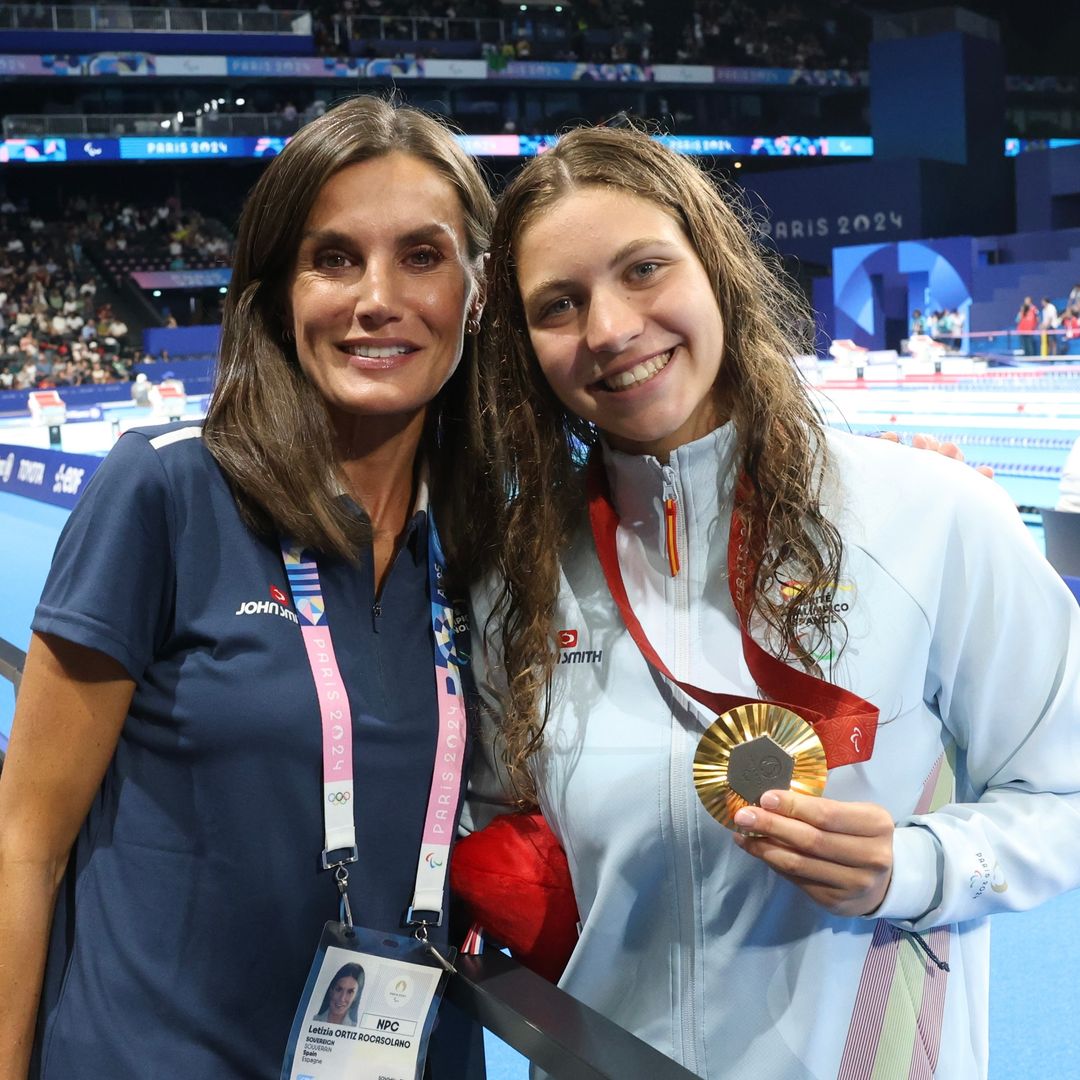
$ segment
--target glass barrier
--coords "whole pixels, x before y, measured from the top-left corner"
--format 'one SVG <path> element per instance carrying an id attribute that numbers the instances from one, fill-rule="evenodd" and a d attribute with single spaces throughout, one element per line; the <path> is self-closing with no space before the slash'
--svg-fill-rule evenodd
<path id="1" fill-rule="evenodd" d="M 302 113 L 291 119 L 280 114 L 227 113 L 211 110 L 198 115 L 193 113 L 171 114 L 61 114 L 53 115 L 31 114 L 14 114 L 3 117 L 2 127 L 4 138 L 78 137 L 117 138 L 133 135 L 155 136 L 176 135 L 196 136 L 288 136 L 294 134 L 308 119 Z"/>
<path id="2" fill-rule="evenodd" d="M 414 16 L 348 16 L 345 21 L 349 37 L 359 40 L 394 40 L 421 41 L 429 40 L 500 42 L 505 41 L 505 22 L 499 19 L 467 18 L 445 18 Z"/>
<path id="3" fill-rule="evenodd" d="M 311 31 L 310 12 L 302 10 L 279 11 L 155 7 L 131 7 L 115 5 L 7 5 L 0 7 L 0 29 L 79 31 L 126 31 L 296 34 L 309 37 Z"/>

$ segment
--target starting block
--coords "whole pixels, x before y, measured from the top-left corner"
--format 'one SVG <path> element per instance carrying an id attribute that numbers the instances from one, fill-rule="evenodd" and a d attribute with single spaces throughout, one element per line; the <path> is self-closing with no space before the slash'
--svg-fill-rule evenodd
<path id="1" fill-rule="evenodd" d="M 32 420 L 38 425 L 57 426 L 63 424 L 66 420 L 66 406 L 56 390 L 31 391 L 28 398 L 28 405 Z"/>
<path id="2" fill-rule="evenodd" d="M 33 423 L 48 427 L 50 447 L 61 447 L 61 427 L 66 421 L 66 406 L 56 390 L 31 391 L 28 396 L 28 405 Z"/>
<path id="3" fill-rule="evenodd" d="M 167 379 L 150 388 L 148 398 L 155 414 L 164 416 L 173 421 L 181 419 L 187 407 L 186 391 L 182 381 L 178 379 Z"/>

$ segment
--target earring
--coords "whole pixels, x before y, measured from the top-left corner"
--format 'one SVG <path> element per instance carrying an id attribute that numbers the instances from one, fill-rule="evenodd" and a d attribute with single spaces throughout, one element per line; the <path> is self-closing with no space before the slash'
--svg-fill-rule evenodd
<path id="1" fill-rule="evenodd" d="M 465 333 L 471 336 L 475 336 L 479 334 L 480 330 L 480 319 L 474 316 L 467 319 L 465 325 Z"/>
<path id="2" fill-rule="evenodd" d="M 283 328 L 281 335 L 283 342 L 290 343 L 294 340 L 294 331 L 290 328 Z"/>

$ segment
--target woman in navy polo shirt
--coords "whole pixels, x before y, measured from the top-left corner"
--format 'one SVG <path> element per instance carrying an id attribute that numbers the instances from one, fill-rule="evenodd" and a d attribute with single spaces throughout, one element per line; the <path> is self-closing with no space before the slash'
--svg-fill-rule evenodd
<path id="1" fill-rule="evenodd" d="M 241 219 L 223 331 L 217 390 L 206 422 L 124 434 L 65 528 L 39 608 L 0 793 L 0 1076 L 141 1078 L 150 1075 L 227 1078 L 276 1077 L 322 924 L 339 913 L 333 875 L 324 870 L 323 741 L 315 683 L 298 624 L 330 625 L 352 717 L 356 862 L 349 865 L 348 895 L 356 922 L 387 931 L 407 925 L 432 787 L 438 713 L 434 666 L 432 509 L 451 565 L 458 550 L 470 469 L 461 402 L 474 360 L 471 336 L 479 329 L 482 261 L 494 208 L 484 179 L 445 127 L 417 111 L 356 98 L 307 126 L 265 170 Z M 318 596 L 305 595 L 303 565 L 285 568 L 291 543 L 318 567 Z M 432 1049 L 433 1075 L 466 1076 L 466 1066 Z M 460 778 L 444 813 L 451 834 L 460 800 Z"/>

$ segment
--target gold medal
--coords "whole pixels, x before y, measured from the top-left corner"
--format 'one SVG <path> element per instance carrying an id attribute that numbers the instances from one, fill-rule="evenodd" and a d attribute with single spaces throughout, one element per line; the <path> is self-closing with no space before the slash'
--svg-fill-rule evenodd
<path id="1" fill-rule="evenodd" d="M 693 772 L 695 788 L 707 811 L 725 827 L 734 828 L 733 817 L 742 806 L 757 804 L 764 791 L 786 788 L 818 797 L 824 789 L 827 776 L 826 756 L 821 740 L 810 725 L 792 710 L 765 702 L 753 702 L 721 713 L 701 737 L 694 761 Z"/>

